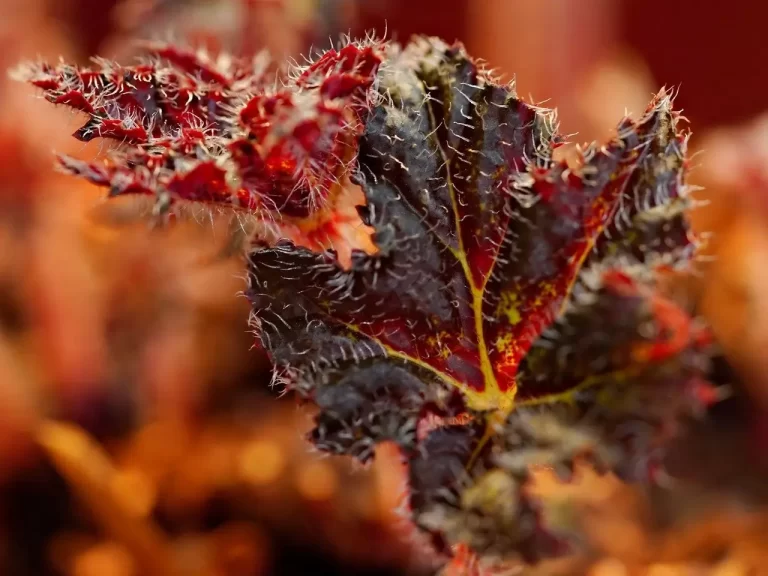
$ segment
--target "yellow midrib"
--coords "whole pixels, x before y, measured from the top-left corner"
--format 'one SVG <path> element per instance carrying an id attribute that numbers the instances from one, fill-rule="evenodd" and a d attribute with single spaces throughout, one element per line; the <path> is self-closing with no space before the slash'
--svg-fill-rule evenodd
<path id="1" fill-rule="evenodd" d="M 478 410 L 496 409 L 503 410 L 510 410 L 514 397 L 515 388 L 511 387 L 508 393 L 503 393 L 500 388 L 491 362 L 485 339 L 483 317 L 483 288 L 476 285 L 464 250 L 463 241 L 459 230 L 457 228 L 457 236 L 460 250 L 455 255 L 461 264 L 472 296 L 472 307 L 477 341 L 478 355 L 480 362 L 480 369 L 483 376 L 484 388 L 480 394 L 476 392 L 467 398 L 470 408 Z"/>
<path id="2" fill-rule="evenodd" d="M 463 237 L 461 231 L 461 217 L 450 167 L 450 163 L 441 143 L 437 140 L 437 148 L 442 158 L 446 171 L 446 183 L 448 187 L 453 215 L 457 245 L 457 249 L 449 249 L 455 258 L 459 261 L 472 296 L 472 306 L 481 374 L 483 375 L 483 391 L 464 392 L 468 407 L 475 410 L 500 410 L 506 412 L 511 411 L 516 387 L 510 387 L 508 394 L 502 393 L 492 366 L 485 340 L 483 320 L 483 296 L 486 278 L 481 286 L 476 285 L 468 260 Z M 431 107 L 427 107 L 432 126 L 438 126 Z"/>

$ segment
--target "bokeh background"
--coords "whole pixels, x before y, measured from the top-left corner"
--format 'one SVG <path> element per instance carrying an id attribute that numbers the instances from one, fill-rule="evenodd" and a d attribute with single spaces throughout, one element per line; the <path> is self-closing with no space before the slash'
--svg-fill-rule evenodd
<path id="1" fill-rule="evenodd" d="M 164 229 L 148 228 L 144 207 L 132 199 L 103 203 L 99 190 L 53 171 L 53 151 L 91 158 L 101 152 L 98 142 L 84 145 L 69 137 L 78 124 L 69 112 L 38 101 L 34 90 L 3 75 L 0 79 L 0 575 L 130 576 L 156 575 L 432 574 L 435 560 L 403 518 L 403 470 L 394 448 L 383 445 L 374 465 L 366 468 L 312 453 L 302 439 L 312 414 L 270 388 L 269 366 L 247 329 L 248 305 L 238 294 L 243 287 L 242 262 L 226 219 L 190 219 Z M 768 267 L 768 46 L 764 32 L 768 5 L 751 0 L 271 0 L 0 0 L 0 68 L 38 57 L 86 63 L 95 54 L 128 60 L 136 51 L 134 39 L 176 38 L 211 49 L 251 54 L 266 48 L 278 58 L 297 57 L 346 33 L 361 35 L 370 29 L 399 42 L 419 33 L 460 41 L 507 77 L 516 76 L 518 93 L 559 111 L 562 131 L 579 141 L 607 138 L 626 110 L 638 115 L 662 84 L 679 90 L 677 101 L 692 125 L 698 207 L 690 218 L 708 238 L 694 273 L 680 279 L 680 292 L 709 320 L 726 353 L 741 402 L 701 427 L 698 444 L 682 451 L 679 458 L 708 479 L 711 491 L 730 496 L 744 514 L 707 516 L 695 527 L 656 533 L 647 520 L 643 502 L 614 484 L 584 479 L 586 531 L 595 551 L 591 574 L 624 574 L 632 566 L 671 565 L 696 566 L 715 563 L 727 575 L 747 565 L 765 568 L 762 457 L 768 444 Z M 462 554 L 448 572 L 471 575 L 478 569 Z"/>

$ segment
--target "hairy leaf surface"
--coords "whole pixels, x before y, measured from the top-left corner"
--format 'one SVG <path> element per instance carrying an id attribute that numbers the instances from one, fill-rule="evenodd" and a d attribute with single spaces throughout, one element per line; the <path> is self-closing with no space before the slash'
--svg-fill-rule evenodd
<path id="1" fill-rule="evenodd" d="M 286 245 L 253 253 L 251 272 L 255 287 L 266 281 L 269 292 L 255 290 L 255 308 L 282 317 L 281 307 L 301 306 L 311 327 L 305 331 L 310 341 L 314 326 L 401 363 L 409 370 L 430 373 L 445 389 L 458 390 L 470 410 L 510 410 L 517 393 L 520 362 L 538 337 L 559 315 L 585 261 L 597 259 L 603 253 L 632 255 L 652 250 L 655 238 L 645 239 L 651 209 L 679 197 L 685 139 L 672 129 L 677 119 L 665 94 L 658 96 L 640 122 L 624 121 L 614 141 L 585 151 L 582 165 L 576 169 L 550 159 L 558 138 L 553 134 L 552 115 L 518 100 L 511 88 L 497 85 L 459 48 L 423 40 L 408 48 L 378 77 L 381 103 L 372 109 L 360 142 L 358 179 L 365 192 L 364 220 L 374 229 L 375 255 L 355 253 L 351 270 L 342 269 L 331 254 L 314 254 Z M 283 360 L 297 371 L 299 380 L 313 380 L 312 363 L 329 360 L 309 351 Z M 296 336 L 277 321 L 261 325 L 262 334 L 270 341 L 294 341 Z M 685 239 L 684 220 L 666 219 L 673 240 L 679 226 Z"/>
<path id="2" fill-rule="evenodd" d="M 541 523 L 536 506 L 524 493 L 531 467 L 546 465 L 567 471 L 583 455 L 631 479 L 651 479 L 661 450 L 680 417 L 701 404 L 702 337 L 684 310 L 656 293 L 657 268 L 685 264 L 695 246 L 685 219 L 686 134 L 679 131 L 670 95 L 662 90 L 639 120 L 623 119 L 610 142 L 585 148 L 574 165 L 552 159 L 559 143 L 553 113 L 527 104 L 481 69 L 460 47 L 421 39 L 391 56 L 377 76 L 377 91 L 359 143 L 356 179 L 366 196 L 360 214 L 372 230 L 376 253 L 353 252 L 351 267 L 341 266 L 333 252 L 314 253 L 287 242 L 257 249 L 250 255 L 250 292 L 258 334 L 277 365 L 281 380 L 321 407 L 313 439 L 322 449 L 368 457 L 375 442 L 390 438 L 405 448 L 411 463 L 411 503 L 418 522 L 447 544 L 464 543 L 490 554 L 520 553 L 530 559 L 565 551 L 563 540 Z M 429 429 L 420 425 L 436 415 L 447 425 Z"/>

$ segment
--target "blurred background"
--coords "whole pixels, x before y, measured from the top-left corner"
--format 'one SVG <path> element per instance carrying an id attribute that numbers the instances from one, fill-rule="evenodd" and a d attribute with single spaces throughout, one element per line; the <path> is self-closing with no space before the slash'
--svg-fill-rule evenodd
<path id="1" fill-rule="evenodd" d="M 385 445 L 369 469 L 311 453 L 303 440 L 311 414 L 270 388 L 269 367 L 247 330 L 248 303 L 236 296 L 243 287 L 242 259 L 230 247 L 228 222 L 181 221 L 166 229 L 149 229 L 135 199 L 103 203 L 99 191 L 53 170 L 53 151 L 92 159 L 100 150 L 98 141 L 85 146 L 69 136 L 78 125 L 70 113 L 37 100 L 34 90 L 1 75 L 0 90 L 0 575 L 132 576 L 149 575 L 431 574 L 436 561 L 403 520 L 403 471 L 395 450 Z M 5 70 L 24 58 L 65 59 L 85 64 L 94 54 L 127 60 L 135 53 L 134 39 L 177 39 L 213 49 L 251 55 L 266 48 L 278 58 L 298 57 L 347 33 L 358 36 L 372 29 L 402 43 L 415 33 L 459 40 L 508 79 L 516 76 L 519 94 L 559 111 L 562 131 L 578 142 L 607 138 L 625 112 L 639 114 L 662 84 L 680 90 L 676 102 L 690 121 L 696 158 L 691 180 L 703 188 L 691 220 L 708 240 L 694 274 L 680 279 L 680 292 L 710 321 L 733 369 L 742 404 L 698 434 L 703 451 L 685 450 L 719 494 L 727 492 L 757 516 L 730 518 L 725 525 L 702 520 L 703 529 L 655 534 L 652 546 L 640 504 L 612 484 L 588 490 L 595 564 L 581 573 L 624 574 L 627 566 L 654 564 L 631 555 L 639 546 L 683 565 L 715 565 L 730 575 L 741 566 L 768 566 L 759 552 L 766 523 L 761 513 L 763 476 L 754 476 L 768 449 L 768 292 L 768 76 L 768 45 L 762 36 L 768 6 L 753 0 L 578 0 L 9 0 L 0 0 L 0 64 Z M 475 574 L 478 569 L 461 554 L 448 573 Z"/>

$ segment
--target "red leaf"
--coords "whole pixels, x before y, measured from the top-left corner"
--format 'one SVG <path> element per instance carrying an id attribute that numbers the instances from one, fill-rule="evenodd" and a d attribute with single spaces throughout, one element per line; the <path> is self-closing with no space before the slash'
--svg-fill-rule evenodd
<path id="1" fill-rule="evenodd" d="M 534 503 L 523 494 L 530 464 L 550 464 L 566 475 L 575 458 L 586 455 L 628 477 L 646 479 L 679 415 L 700 404 L 690 382 L 700 381 L 701 342 L 685 312 L 655 293 L 655 266 L 683 264 L 691 252 L 684 212 L 685 135 L 679 131 L 669 95 L 660 92 L 640 121 L 623 120 L 615 140 L 585 149 L 579 168 L 551 160 L 558 142 L 551 114 L 520 101 L 509 86 L 500 86 L 457 46 L 450 47 L 434 40 L 420 40 L 393 58 L 379 74 L 377 91 L 359 146 L 357 179 L 367 197 L 362 219 L 374 229 L 375 254 L 354 252 L 349 270 L 330 252 L 318 254 L 286 242 L 256 249 L 250 256 L 251 297 L 257 331 L 278 369 L 278 378 L 316 403 L 321 410 L 311 439 L 323 449 L 367 458 L 376 442 L 393 439 L 411 455 L 412 503 L 420 524 L 451 543 L 462 542 L 494 554 L 521 552 L 530 558 L 563 552 L 562 541 L 541 524 Z M 423 421 L 435 414 L 450 424 L 425 433 Z M 510 465 L 500 463 L 499 454 L 509 454 Z"/>

